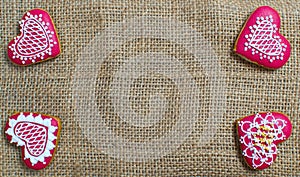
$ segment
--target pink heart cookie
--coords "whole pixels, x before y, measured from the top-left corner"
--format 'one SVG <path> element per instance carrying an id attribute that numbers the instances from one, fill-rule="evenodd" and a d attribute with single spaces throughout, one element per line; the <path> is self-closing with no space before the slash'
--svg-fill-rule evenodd
<path id="1" fill-rule="evenodd" d="M 280 17 L 277 11 L 268 6 L 263 6 L 258 8 L 251 14 L 238 37 L 234 47 L 234 51 L 239 55 L 249 61 L 270 69 L 277 69 L 283 66 L 288 60 L 290 56 L 291 49 L 290 44 L 286 38 L 279 33 L 280 25 Z"/>
<path id="2" fill-rule="evenodd" d="M 53 22 L 49 14 L 45 11 L 41 9 L 34 9 L 27 12 L 22 18 L 20 22 L 20 35 L 14 38 L 8 45 L 8 57 L 13 63 L 18 65 L 25 66 L 44 61 L 53 58 L 57 57 L 61 52 L 60 47 L 58 36 Z"/>
<path id="3" fill-rule="evenodd" d="M 8 121 L 5 128 L 5 132 L 9 141 L 16 144 L 22 148 L 22 159 L 26 165 L 30 168 L 35 170 L 39 170 L 45 168 L 51 161 L 54 155 L 58 142 L 60 130 L 61 128 L 60 121 L 58 118 L 46 115 L 35 113 L 23 112 L 25 113 L 18 113 L 11 116 Z"/>
<path id="4" fill-rule="evenodd" d="M 238 135 L 240 143 L 240 147 L 244 158 L 246 162 L 251 168 L 260 170 L 268 167 L 275 161 L 277 154 L 277 145 L 282 142 L 288 139 L 292 132 L 292 125 L 290 121 L 287 116 L 281 113 L 275 112 L 259 113 L 245 117 L 239 120 L 237 124 L 238 130 Z"/>

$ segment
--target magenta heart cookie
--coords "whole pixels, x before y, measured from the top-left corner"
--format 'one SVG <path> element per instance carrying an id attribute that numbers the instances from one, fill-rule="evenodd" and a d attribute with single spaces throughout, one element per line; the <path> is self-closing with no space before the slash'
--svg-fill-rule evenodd
<path id="1" fill-rule="evenodd" d="M 279 33 L 280 25 L 280 17 L 277 11 L 272 8 L 268 6 L 263 6 L 258 8 L 251 14 L 238 37 L 234 47 L 234 51 L 239 55 L 249 61 L 270 69 L 277 69 L 283 66 L 288 60 L 290 56 L 291 49 L 290 44 L 286 38 Z"/>
<path id="2" fill-rule="evenodd" d="M 25 66 L 44 61 L 53 58 L 57 57 L 61 52 L 60 45 L 57 33 L 53 22 L 49 14 L 45 11 L 41 9 L 34 9 L 27 12 L 22 18 L 20 22 L 20 35 L 14 38 L 8 45 L 8 51 L 7 51 L 9 59 L 15 64 Z"/>
<path id="3" fill-rule="evenodd" d="M 45 168 L 50 163 L 53 158 L 58 142 L 60 130 L 61 128 L 60 121 L 58 118 L 46 115 L 35 113 L 23 112 L 25 113 L 18 113 L 11 116 L 8 121 L 5 128 L 5 132 L 9 141 L 16 144 L 21 147 L 22 151 L 22 159 L 26 165 L 30 168 L 35 170 L 39 170 Z"/>
<path id="4" fill-rule="evenodd" d="M 269 112 L 267 113 L 259 113 L 245 117 L 239 120 L 237 124 L 238 130 L 238 135 L 240 143 L 240 147 L 244 158 L 246 162 L 251 168 L 256 169 L 264 169 L 270 166 L 275 160 L 278 152 L 277 147 L 278 144 L 288 139 L 292 132 L 292 125 L 288 117 L 282 113 L 274 112 Z"/>

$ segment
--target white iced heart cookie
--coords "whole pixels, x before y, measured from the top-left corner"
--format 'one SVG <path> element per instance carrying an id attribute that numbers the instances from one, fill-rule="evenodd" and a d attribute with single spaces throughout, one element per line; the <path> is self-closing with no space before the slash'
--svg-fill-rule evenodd
<path id="1" fill-rule="evenodd" d="M 5 128 L 5 132 L 9 141 L 16 144 L 22 148 L 22 159 L 27 166 L 32 169 L 39 170 L 44 168 L 49 164 L 52 159 L 56 149 L 58 142 L 59 135 L 61 126 L 58 118 L 46 115 L 35 113 L 25 112 L 23 113 L 17 113 L 11 116 L 8 121 Z"/>

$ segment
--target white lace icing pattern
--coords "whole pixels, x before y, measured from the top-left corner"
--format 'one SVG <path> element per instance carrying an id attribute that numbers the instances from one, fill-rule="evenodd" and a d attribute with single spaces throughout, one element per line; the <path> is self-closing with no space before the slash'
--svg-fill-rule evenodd
<path id="1" fill-rule="evenodd" d="M 51 123 L 51 118 L 44 119 L 39 115 L 34 117 L 32 113 L 26 116 L 22 113 L 15 119 L 9 119 L 9 127 L 5 133 L 6 133 L 12 137 L 11 143 L 15 143 L 19 146 L 25 146 L 24 151 L 24 160 L 29 159 L 33 166 L 39 162 L 45 163 L 45 157 L 51 157 L 50 149 L 51 150 L 55 148 L 53 141 L 58 138 L 54 134 L 54 133 L 58 127 L 52 126 Z"/>
<path id="2" fill-rule="evenodd" d="M 278 30 L 276 24 L 273 24 L 273 18 L 270 14 L 270 16 L 262 17 L 257 17 L 256 24 L 253 25 L 249 27 L 249 28 L 251 32 L 250 34 L 246 34 L 245 37 L 247 40 L 244 45 L 245 45 L 244 50 L 245 51 L 251 50 L 253 56 L 257 54 L 259 55 L 261 60 L 267 58 L 271 63 L 275 60 L 283 60 L 284 52 L 286 51 L 287 45 L 283 43 L 279 36 L 275 35 Z"/>
<path id="3" fill-rule="evenodd" d="M 240 142 L 247 147 L 242 151 L 243 156 L 253 159 L 252 160 L 252 165 L 254 169 L 261 166 L 265 163 L 265 164 L 270 165 L 273 163 L 273 157 L 277 152 L 277 148 L 275 143 L 274 145 L 274 141 L 278 140 L 282 140 L 287 139 L 283 132 L 284 127 L 286 126 L 287 122 L 281 119 L 273 117 L 272 113 L 268 113 L 264 118 L 260 114 L 256 114 L 256 115 L 252 122 L 248 121 L 240 121 L 238 122 L 240 129 L 246 134 L 240 137 Z"/>
<path id="4" fill-rule="evenodd" d="M 33 15 L 27 12 L 25 19 L 20 21 L 20 27 L 21 35 L 16 37 L 13 44 L 9 48 L 13 53 L 13 59 L 19 58 L 18 59 L 22 60 L 22 64 L 25 64 L 25 61 L 29 60 L 34 63 L 39 59 L 43 60 L 45 55 L 46 54 L 51 55 L 52 47 L 58 43 L 52 40 L 55 31 L 51 31 L 48 27 L 50 25 L 48 22 L 44 22 L 42 18 L 44 16 L 41 14 L 37 15 Z"/>

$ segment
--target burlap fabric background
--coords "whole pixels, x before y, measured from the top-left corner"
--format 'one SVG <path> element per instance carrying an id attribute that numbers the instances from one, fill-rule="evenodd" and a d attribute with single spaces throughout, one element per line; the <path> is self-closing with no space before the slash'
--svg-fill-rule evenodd
<path id="1" fill-rule="evenodd" d="M 138 176 L 188 176 L 192 175 L 221 176 L 300 176 L 299 137 L 300 133 L 299 80 L 299 54 L 300 4 L 295 1 L 221 1 L 178 1 L 174 2 L 160 1 L 81 1 L 1 1 L 0 18 L 1 31 L 0 90 L 0 117 L 2 137 L 0 141 L 0 176 L 6 176 Z M 292 52 L 289 61 L 282 69 L 270 71 L 249 63 L 236 56 L 232 51 L 235 40 L 248 16 L 260 5 L 270 5 L 280 13 L 282 22 L 281 32 L 291 42 Z M 250 170 L 243 161 L 238 149 L 234 123 L 240 117 L 260 111 L 278 110 L 289 115 L 294 127 L 292 137 L 279 146 L 279 154 L 276 162 L 268 169 L 261 171 Z M 41 112 L 61 118 L 63 126 L 58 150 L 50 166 L 42 171 L 31 171 L 22 164 L 19 149 L 8 143 L 4 135 L 3 128 L 8 117 L 15 111 L 30 111 Z M 47 10 L 55 22 L 60 38 L 62 50 L 61 56 L 46 62 L 23 68 L 12 65 L 6 56 L 6 48 L 9 41 L 18 34 L 18 22 L 24 13 L 33 8 L 42 8 Z M 162 139 L 167 140 L 162 143 L 153 144 L 149 142 Z"/>

